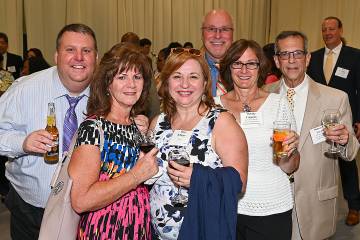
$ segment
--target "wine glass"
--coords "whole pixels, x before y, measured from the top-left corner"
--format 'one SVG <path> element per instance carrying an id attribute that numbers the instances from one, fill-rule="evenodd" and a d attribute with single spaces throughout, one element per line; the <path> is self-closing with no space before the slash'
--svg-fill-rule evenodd
<path id="1" fill-rule="evenodd" d="M 155 146 L 155 135 L 153 130 L 149 129 L 145 132 L 142 132 L 138 131 L 135 136 L 135 140 L 136 142 L 139 146 L 141 151 L 145 153 L 147 153 L 152 150 Z"/>
<path id="2" fill-rule="evenodd" d="M 168 156 L 169 161 L 174 161 L 179 164 L 185 166 L 190 166 L 190 158 L 187 152 L 183 149 L 174 149 L 172 150 L 171 150 Z M 181 190 L 182 188 L 180 185 L 178 188 L 178 192 L 170 199 L 172 204 L 175 206 L 182 206 L 186 205 L 187 201 L 188 201 L 188 197 L 181 194 Z M 172 166 L 170 165 L 169 165 L 170 167 Z"/>
<path id="3" fill-rule="evenodd" d="M 329 129 L 335 126 L 340 123 L 340 114 L 338 110 L 334 109 L 328 109 L 323 112 L 322 123 L 322 124 L 325 128 Z M 333 141 L 332 140 L 329 148 L 327 151 L 328 154 L 338 154 L 340 151 L 337 146 L 337 144 Z"/>

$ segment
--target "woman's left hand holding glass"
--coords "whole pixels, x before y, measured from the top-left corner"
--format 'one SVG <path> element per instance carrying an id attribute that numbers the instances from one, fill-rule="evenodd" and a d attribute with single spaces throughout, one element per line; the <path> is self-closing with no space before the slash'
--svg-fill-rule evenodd
<path id="1" fill-rule="evenodd" d="M 169 166 L 167 167 L 167 171 L 170 178 L 175 184 L 175 185 L 188 188 L 190 187 L 190 181 L 193 168 L 191 163 L 189 167 L 184 166 L 179 164 L 174 161 L 169 161 Z"/>
<path id="2" fill-rule="evenodd" d="M 284 149 L 287 153 L 287 157 L 281 158 L 278 163 L 280 168 L 285 172 L 285 173 L 290 174 L 294 172 L 298 169 L 300 162 L 300 155 L 297 149 L 299 144 L 299 135 L 294 131 L 290 131 L 289 135 L 288 135 L 283 143 Z"/>

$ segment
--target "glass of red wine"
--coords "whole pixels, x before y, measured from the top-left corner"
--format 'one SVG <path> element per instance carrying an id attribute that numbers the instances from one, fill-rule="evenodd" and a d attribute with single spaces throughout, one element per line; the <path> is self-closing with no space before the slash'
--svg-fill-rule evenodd
<path id="1" fill-rule="evenodd" d="M 190 158 L 188 154 L 185 150 L 186 149 L 174 149 L 170 151 L 168 157 L 169 161 L 174 161 L 179 164 L 185 166 L 190 166 Z M 184 195 L 181 194 L 181 190 L 182 188 L 180 185 L 178 188 L 178 192 L 170 199 L 172 204 L 175 206 L 184 206 L 186 205 L 188 201 L 188 197 Z M 170 165 L 169 165 L 170 167 L 172 166 Z"/>
<path id="2" fill-rule="evenodd" d="M 145 153 L 147 153 L 152 150 L 155 146 L 155 144 L 154 131 L 150 129 L 145 132 L 138 132 L 136 136 L 135 136 L 137 143 L 139 146 L 141 151 Z"/>

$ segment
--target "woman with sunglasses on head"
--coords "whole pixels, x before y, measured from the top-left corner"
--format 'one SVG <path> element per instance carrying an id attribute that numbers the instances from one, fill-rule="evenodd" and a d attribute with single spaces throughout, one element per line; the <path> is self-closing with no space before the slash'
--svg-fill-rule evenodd
<path id="1" fill-rule="evenodd" d="M 161 83 L 159 94 L 162 98 L 163 112 L 151 122 L 150 128 L 154 129 L 156 145 L 159 150 L 158 156 L 159 170 L 158 178 L 153 178 L 154 184 L 150 192 L 151 215 L 155 234 L 161 239 L 198 239 L 193 233 L 189 233 L 189 229 L 193 230 L 197 227 L 217 229 L 216 226 L 210 224 L 205 226 L 192 225 L 192 220 L 200 220 L 200 215 L 195 215 L 194 203 L 197 199 L 201 203 L 205 204 L 211 199 L 201 199 L 200 192 L 206 188 L 206 184 L 199 188 L 199 184 L 207 174 L 211 174 L 217 170 L 222 169 L 227 172 L 229 176 L 233 176 L 229 184 L 239 191 L 234 194 L 234 223 L 233 231 L 235 235 L 237 194 L 244 190 L 246 185 L 247 171 L 247 144 L 243 132 L 232 115 L 228 113 L 223 109 L 215 106 L 211 93 L 211 80 L 208 67 L 199 50 L 193 49 L 177 48 L 172 50 L 160 75 Z M 180 165 L 170 159 L 169 155 L 173 150 L 183 151 L 189 156 L 191 164 L 187 166 Z M 178 191 L 178 187 L 182 187 L 181 194 L 189 198 L 189 203 L 177 204 L 172 201 Z M 224 239 L 217 232 L 210 238 L 207 229 L 203 236 L 207 239 Z M 208 212 L 221 209 L 220 203 L 217 207 L 199 209 Z M 183 222 L 187 221 L 188 227 L 184 227 L 183 232 L 178 235 Z M 218 218 L 204 218 L 210 221 L 218 221 Z M 213 179 L 203 181 L 207 183 L 217 180 Z M 214 191 L 214 196 L 222 193 Z M 188 238 L 186 234 L 193 234 Z"/>
<path id="2" fill-rule="evenodd" d="M 283 103 L 286 107 L 286 115 L 293 116 L 287 102 L 280 95 L 268 93 L 259 88 L 263 83 L 266 77 L 268 66 L 267 60 L 260 46 L 253 40 L 242 39 L 233 43 L 220 63 L 220 73 L 228 93 L 220 97 L 215 97 L 215 102 L 221 105 L 230 111 L 243 129 L 248 142 L 249 156 L 248 181 L 245 194 L 240 197 L 238 204 L 237 239 L 255 240 L 268 239 L 287 240 L 291 239 L 292 227 L 292 216 L 293 200 L 290 175 L 298 168 L 300 158 L 297 149 L 299 136 L 291 130 L 283 144 L 287 156 L 277 160 L 273 160 L 272 138 L 274 121 L 278 120 L 283 111 L 277 111 Z"/>

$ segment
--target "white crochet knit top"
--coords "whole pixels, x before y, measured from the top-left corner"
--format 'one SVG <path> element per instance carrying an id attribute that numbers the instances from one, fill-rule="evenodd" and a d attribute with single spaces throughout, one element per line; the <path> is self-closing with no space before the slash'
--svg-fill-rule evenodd
<path id="1" fill-rule="evenodd" d="M 273 152 L 271 144 L 271 139 L 273 131 L 273 123 L 277 117 L 277 110 L 279 106 L 280 98 L 280 94 L 270 94 L 262 105 L 258 110 L 262 115 L 263 123 L 259 126 L 255 128 L 243 128 L 248 144 L 249 160 L 247 186 L 245 194 L 241 196 L 238 202 L 238 214 L 242 214 L 252 216 L 265 216 L 284 212 L 293 208 L 293 195 L 291 186 L 287 174 L 282 171 L 278 166 L 273 163 Z M 215 103 L 222 105 L 219 97 L 214 97 Z"/>

